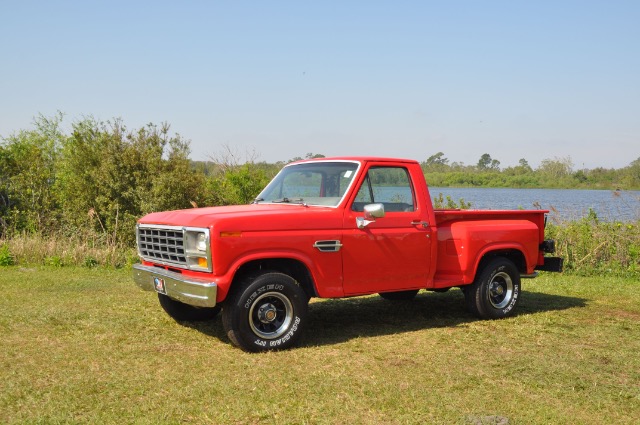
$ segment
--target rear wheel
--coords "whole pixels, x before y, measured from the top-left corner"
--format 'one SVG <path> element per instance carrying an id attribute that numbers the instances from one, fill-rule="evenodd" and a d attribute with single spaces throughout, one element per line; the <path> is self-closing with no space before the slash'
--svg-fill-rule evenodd
<path id="1" fill-rule="evenodd" d="M 415 297 L 419 290 L 408 290 L 404 291 L 389 292 L 379 293 L 379 296 L 386 300 L 395 301 L 407 301 L 411 300 Z"/>
<path id="2" fill-rule="evenodd" d="M 510 260 L 502 257 L 498 257 L 489 262 L 482 270 L 472 285 L 468 286 L 464 292 L 467 305 L 470 312 L 483 319 L 497 319 L 507 317 L 513 314 L 520 294 L 520 275 L 518 270 Z"/>
<path id="3" fill-rule="evenodd" d="M 216 317 L 221 310 L 220 306 L 210 307 L 197 307 L 186 304 L 173 299 L 163 294 L 158 293 L 159 303 L 167 314 L 177 321 L 202 321 L 211 320 Z"/>
<path id="4" fill-rule="evenodd" d="M 222 317 L 225 330 L 230 340 L 237 346 L 246 351 L 255 352 L 289 348 L 296 343 L 302 332 L 307 320 L 308 298 L 304 291 L 293 278 L 285 274 L 274 272 L 265 272 L 261 274 L 248 277 L 241 282 L 238 290 L 230 296 L 224 307 Z"/>

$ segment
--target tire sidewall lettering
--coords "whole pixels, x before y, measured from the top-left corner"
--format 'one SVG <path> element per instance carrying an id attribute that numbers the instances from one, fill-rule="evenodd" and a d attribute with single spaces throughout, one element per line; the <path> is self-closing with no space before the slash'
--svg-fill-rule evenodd
<path id="1" fill-rule="evenodd" d="M 266 284 L 257 289 L 249 296 L 244 304 L 244 309 L 249 309 L 257 297 L 258 298 L 262 294 L 268 291 L 275 291 L 283 293 L 284 289 L 284 285 L 278 284 Z"/>
<path id="2" fill-rule="evenodd" d="M 297 315 L 291 327 L 287 333 L 280 338 L 269 342 L 269 347 L 274 348 L 280 346 L 292 338 L 298 329 L 301 320 Z"/>
<path id="3" fill-rule="evenodd" d="M 513 295 L 508 305 L 502 310 L 504 314 L 508 314 L 515 306 L 517 302 L 519 294 L 519 289 L 520 285 L 515 283 L 514 284 Z"/>
<path id="4" fill-rule="evenodd" d="M 260 347 L 267 348 L 276 348 L 281 346 L 291 339 L 295 335 L 299 328 L 301 321 L 300 317 L 296 316 L 290 328 L 286 334 L 279 338 L 274 340 L 267 340 L 260 338 L 255 339 L 254 344 Z"/>
<path id="5" fill-rule="evenodd" d="M 498 267 L 491 273 L 489 277 L 488 282 L 492 282 L 494 277 L 499 273 L 504 272 L 508 274 L 509 274 L 507 270 L 506 271 L 506 266 L 503 265 L 503 266 Z"/>

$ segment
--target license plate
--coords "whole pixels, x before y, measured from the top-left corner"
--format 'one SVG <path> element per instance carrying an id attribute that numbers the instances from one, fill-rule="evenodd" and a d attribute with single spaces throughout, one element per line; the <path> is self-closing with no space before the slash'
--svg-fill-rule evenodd
<path id="1" fill-rule="evenodd" d="M 166 294 L 166 287 L 165 282 L 163 279 L 156 277 L 153 278 L 154 286 L 155 290 L 159 293 L 167 295 Z"/>

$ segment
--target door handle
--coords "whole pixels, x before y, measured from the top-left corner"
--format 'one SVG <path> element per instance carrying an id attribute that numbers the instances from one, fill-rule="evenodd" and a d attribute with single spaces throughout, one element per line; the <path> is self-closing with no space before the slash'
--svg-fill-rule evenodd
<path id="1" fill-rule="evenodd" d="M 424 228 L 425 228 L 429 227 L 429 223 L 425 221 L 417 220 L 413 220 L 411 223 L 411 225 L 420 225 Z"/>

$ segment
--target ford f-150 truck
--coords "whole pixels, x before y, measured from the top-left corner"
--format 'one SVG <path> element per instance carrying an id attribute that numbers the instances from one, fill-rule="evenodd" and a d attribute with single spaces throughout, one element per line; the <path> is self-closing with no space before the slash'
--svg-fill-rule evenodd
<path id="1" fill-rule="evenodd" d="M 537 270 L 562 271 L 562 258 L 544 255 L 554 252 L 554 241 L 544 239 L 545 210 L 435 210 L 419 163 L 411 160 L 382 158 L 346 157 L 300 161 L 286 165 L 250 205 L 215 207 L 151 213 L 140 219 L 137 226 L 137 244 L 141 263 L 134 265 L 134 280 L 143 289 L 157 292 L 160 305 L 175 321 L 209 320 L 221 311 L 223 326 L 231 342 L 247 352 L 288 348 L 295 344 L 306 326 L 308 302 L 311 297 L 334 298 L 357 296 L 377 293 L 387 300 L 410 300 L 422 289 L 441 292 L 457 286 L 463 291 L 468 311 L 481 318 L 494 319 L 511 316 L 521 296 L 521 277 L 535 277 Z"/>

